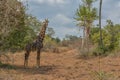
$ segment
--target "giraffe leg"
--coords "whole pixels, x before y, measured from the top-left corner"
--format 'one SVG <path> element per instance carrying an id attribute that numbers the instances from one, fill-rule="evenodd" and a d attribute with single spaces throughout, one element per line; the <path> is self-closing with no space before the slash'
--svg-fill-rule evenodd
<path id="1" fill-rule="evenodd" d="M 38 50 L 37 53 L 37 68 L 41 67 L 40 66 L 40 50 Z"/>
<path id="2" fill-rule="evenodd" d="M 26 52 L 25 54 L 24 65 L 25 69 L 28 65 L 28 61 L 29 55 L 30 52 Z"/>

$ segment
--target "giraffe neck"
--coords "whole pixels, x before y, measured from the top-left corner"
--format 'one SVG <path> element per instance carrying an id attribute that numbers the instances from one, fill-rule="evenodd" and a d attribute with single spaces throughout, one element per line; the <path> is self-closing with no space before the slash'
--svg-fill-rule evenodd
<path id="1" fill-rule="evenodd" d="M 44 25 L 41 30 L 39 34 L 40 39 L 43 41 L 45 36 L 46 28 L 46 26 Z"/>

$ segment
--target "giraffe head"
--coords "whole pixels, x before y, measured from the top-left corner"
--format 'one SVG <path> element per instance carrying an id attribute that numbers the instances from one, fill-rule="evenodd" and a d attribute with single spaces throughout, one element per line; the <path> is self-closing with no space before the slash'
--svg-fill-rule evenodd
<path id="1" fill-rule="evenodd" d="M 47 27 L 49 22 L 48 18 L 47 20 L 46 18 L 45 21 L 44 20 L 43 25 Z"/>
<path id="2" fill-rule="evenodd" d="M 43 21 L 42 25 L 42 29 L 41 27 L 39 35 L 42 40 L 44 39 L 46 30 L 47 27 L 49 22 L 48 19 L 45 19 L 45 21 Z"/>

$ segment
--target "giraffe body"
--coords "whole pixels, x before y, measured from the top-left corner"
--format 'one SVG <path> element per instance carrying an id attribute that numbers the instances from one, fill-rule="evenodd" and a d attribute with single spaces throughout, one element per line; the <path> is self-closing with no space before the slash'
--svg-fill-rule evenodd
<path id="1" fill-rule="evenodd" d="M 42 28 L 38 36 L 37 35 L 37 39 L 31 43 L 28 43 L 25 48 L 25 54 L 24 58 L 25 56 L 24 63 L 24 67 L 27 67 L 28 65 L 28 61 L 31 50 L 32 51 L 36 50 L 37 52 L 36 63 L 38 68 L 40 65 L 40 54 L 41 50 L 43 47 L 43 42 L 45 35 L 46 29 L 48 25 L 48 21 L 46 18 L 45 21 L 44 20 Z"/>

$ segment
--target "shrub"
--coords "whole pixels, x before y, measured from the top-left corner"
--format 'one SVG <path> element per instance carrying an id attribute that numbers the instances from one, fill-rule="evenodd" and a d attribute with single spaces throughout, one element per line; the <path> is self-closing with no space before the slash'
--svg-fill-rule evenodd
<path id="1" fill-rule="evenodd" d="M 109 74 L 103 71 L 98 71 L 100 72 L 95 71 L 93 72 L 92 72 L 91 76 L 93 79 L 91 80 L 118 80 L 120 79 L 116 79 L 118 78 L 112 75 L 114 74 Z"/>

